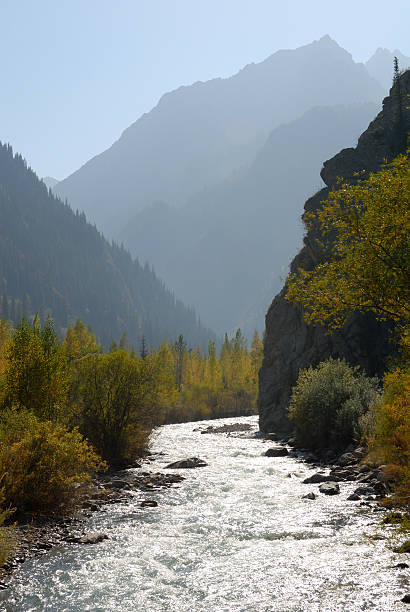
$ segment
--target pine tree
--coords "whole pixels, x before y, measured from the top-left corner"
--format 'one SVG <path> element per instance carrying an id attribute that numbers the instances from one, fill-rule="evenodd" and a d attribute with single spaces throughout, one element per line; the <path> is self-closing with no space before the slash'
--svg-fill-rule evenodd
<path id="1" fill-rule="evenodd" d="M 144 361 L 148 355 L 148 351 L 147 349 L 145 336 L 143 335 L 141 341 L 141 345 L 140 356 Z"/>
<path id="2" fill-rule="evenodd" d="M 393 71 L 394 69 L 393 78 L 393 85 L 395 85 L 399 77 L 399 64 L 398 59 L 395 55 L 393 62 Z"/>
<path id="3" fill-rule="evenodd" d="M 174 343 L 175 363 L 175 378 L 176 384 L 178 391 L 181 391 L 183 378 L 184 360 L 185 353 L 187 346 L 182 334 L 178 338 L 177 342 Z"/>

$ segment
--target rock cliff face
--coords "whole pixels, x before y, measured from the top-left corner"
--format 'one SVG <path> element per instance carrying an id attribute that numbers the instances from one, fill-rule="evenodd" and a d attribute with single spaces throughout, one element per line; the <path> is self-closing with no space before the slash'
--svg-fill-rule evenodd
<path id="1" fill-rule="evenodd" d="M 259 376 L 259 412 L 260 430 L 267 431 L 287 432 L 292 428 L 287 416 L 287 409 L 292 387 L 295 383 L 300 369 L 317 364 L 330 356 L 343 358 L 353 364 L 359 364 L 361 368 L 371 375 L 383 373 L 387 356 L 392 351 L 387 328 L 376 321 L 373 316 L 354 314 L 341 330 L 329 336 L 320 326 L 308 326 L 303 319 L 301 310 L 292 306 L 285 298 L 285 287 L 273 300 L 266 316 L 266 333 L 263 364 Z M 324 164 L 320 175 L 327 186 L 305 202 L 305 212 L 317 209 L 340 177 L 348 181 L 354 181 L 354 173 L 361 170 L 368 172 L 378 170 L 385 159 L 390 160 L 403 150 L 405 140 L 404 136 L 410 127 L 410 115 L 408 102 L 410 93 L 410 71 L 406 71 L 390 91 L 390 95 L 383 102 L 383 109 L 360 137 L 357 147 L 345 149 Z M 295 272 L 299 268 L 312 269 L 322 256 L 316 252 L 308 233 L 304 240 L 304 246 L 291 264 L 291 270 Z M 401 118 L 398 110 L 398 99 L 401 99 Z"/>

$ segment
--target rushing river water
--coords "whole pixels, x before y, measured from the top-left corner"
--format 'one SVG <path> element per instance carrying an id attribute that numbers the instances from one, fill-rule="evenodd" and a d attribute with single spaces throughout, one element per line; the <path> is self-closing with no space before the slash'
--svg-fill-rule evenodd
<path id="1" fill-rule="evenodd" d="M 132 503 L 110 506 L 90 518 L 89 529 L 105 531 L 110 538 L 96 545 L 70 545 L 52 550 L 43 556 L 23 565 L 9 589 L 0 594 L 0 609 L 9 612 L 49 611 L 140 612 L 207 612 L 334 611 L 352 612 L 362 610 L 395 611 L 409 608 L 399 601 L 409 589 L 409 573 L 392 567 L 404 557 L 392 553 L 386 540 L 368 538 L 377 532 L 380 515 L 345 499 L 356 485 L 341 482 L 341 495 L 330 497 L 319 494 L 315 501 L 301 499 L 308 491 L 317 491 L 318 485 L 304 485 L 301 480 L 315 471 L 310 466 L 289 457 L 269 458 L 262 455 L 269 445 L 254 437 L 257 426 L 256 417 L 166 426 L 154 432 L 152 450 L 166 454 L 144 468 L 159 472 L 168 462 L 196 455 L 208 462 L 208 467 L 180 471 L 187 479 L 177 487 L 153 492 L 147 496 L 158 501 L 158 508 L 139 509 L 140 492 Z M 197 427 L 232 422 L 253 423 L 254 432 L 231 435 L 194 432 Z"/>

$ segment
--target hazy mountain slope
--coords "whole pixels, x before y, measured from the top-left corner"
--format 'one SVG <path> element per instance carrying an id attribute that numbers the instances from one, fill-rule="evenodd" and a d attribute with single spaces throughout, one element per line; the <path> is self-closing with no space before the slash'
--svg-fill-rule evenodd
<path id="1" fill-rule="evenodd" d="M 394 57 L 398 57 L 399 67 L 400 70 L 404 70 L 410 67 L 410 58 L 405 56 L 398 50 L 391 52 L 388 49 L 379 47 L 369 60 L 367 61 L 365 65 L 369 74 L 379 82 L 385 89 L 385 95 L 387 95 L 390 88 L 391 88 L 393 79 L 393 65 Z"/>
<path id="2" fill-rule="evenodd" d="M 368 73 L 363 64 L 356 64 L 349 53 L 326 36 L 321 39 L 298 49 L 279 51 L 258 64 L 250 64 L 230 78 L 213 80 L 182 87 L 163 96 L 156 107 L 133 123 L 108 150 L 95 157 L 55 187 L 56 193 L 69 201 L 74 209 L 84 210 L 89 218 L 110 236 L 120 229 L 135 212 L 160 199 L 179 206 L 191 195 L 204 187 L 210 186 L 230 175 L 233 170 L 250 161 L 271 130 L 282 123 L 294 119 L 313 106 L 375 101 L 382 97 L 382 88 Z"/>
<path id="3" fill-rule="evenodd" d="M 344 146 L 352 145 L 377 111 L 375 104 L 314 108 L 298 119 L 275 129 L 257 155 L 252 164 L 216 186 L 196 194 L 183 209 L 175 209 L 163 203 L 157 203 L 138 214 L 119 237 L 135 253 L 150 260 L 169 286 L 197 309 L 204 321 L 218 331 L 229 330 L 239 323 L 246 328 L 263 327 L 264 312 L 272 296 L 281 286 L 280 277 L 286 275 L 286 267 L 301 241 L 300 202 L 321 186 L 316 172 L 323 160 Z"/>
<path id="4" fill-rule="evenodd" d="M 176 300 L 148 266 L 142 267 L 122 248 L 108 243 L 96 229 L 87 222 L 84 214 L 75 214 L 72 209 L 53 196 L 19 155 L 13 156 L 12 147 L 0 144 L 0 316 L 16 321 L 25 313 L 28 317 L 39 311 L 42 318 L 51 313 L 58 328 L 63 329 L 79 317 L 92 326 L 100 340 L 107 345 L 113 340 L 118 340 L 123 332 L 127 332 L 129 341 L 138 348 L 143 333 L 149 343 L 157 345 L 165 338 L 174 339 L 182 332 L 189 343 L 206 345 L 210 334 L 199 325 L 195 313 Z"/>

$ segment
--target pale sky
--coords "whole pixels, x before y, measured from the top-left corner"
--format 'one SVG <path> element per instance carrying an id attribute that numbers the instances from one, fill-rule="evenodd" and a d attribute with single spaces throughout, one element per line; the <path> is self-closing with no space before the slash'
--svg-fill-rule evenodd
<path id="1" fill-rule="evenodd" d="M 260 61 L 279 49 L 299 47 L 328 34 L 352 54 L 355 61 L 366 61 L 379 46 L 410 56 L 410 0 L 397 0 L 390 4 L 382 0 L 152 0 L 0 0 L 0 70 L 2 85 L 0 96 L 0 140 L 12 144 L 13 148 L 24 156 L 39 176 L 51 175 L 61 180 L 92 157 L 111 145 L 126 127 L 154 106 L 162 94 L 184 84 L 233 74 L 246 64 Z"/>

